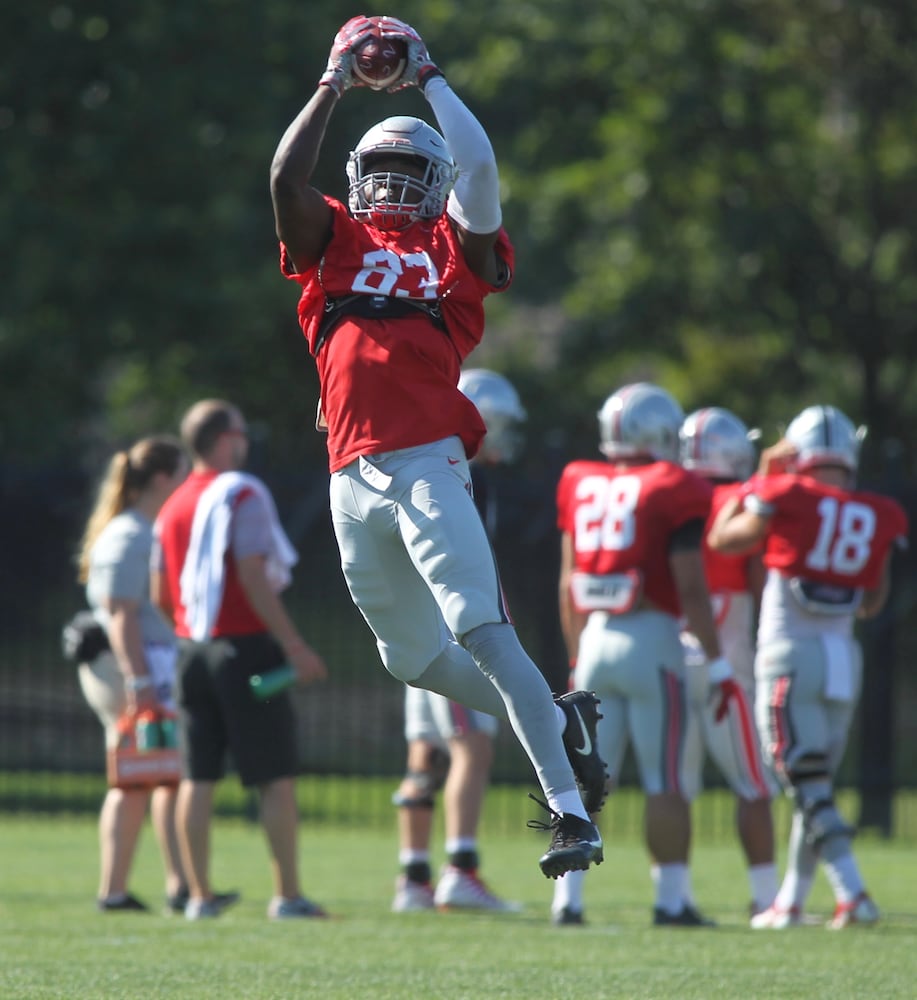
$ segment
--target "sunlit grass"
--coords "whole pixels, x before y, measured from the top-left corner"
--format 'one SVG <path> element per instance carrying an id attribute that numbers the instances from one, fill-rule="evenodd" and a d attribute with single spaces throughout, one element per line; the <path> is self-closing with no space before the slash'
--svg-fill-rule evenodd
<path id="1" fill-rule="evenodd" d="M 241 820 L 218 818 L 213 835 L 215 886 L 242 890 L 243 901 L 217 921 L 192 923 L 160 914 L 162 879 L 153 837 L 144 831 L 131 888 L 156 908 L 154 915 L 96 913 L 93 906 L 97 872 L 96 834 L 93 819 L 50 816 L 0 819 L 0 855 L 3 871 L 0 899 L 0 998 L 328 998 L 553 998 L 773 998 L 912 997 L 917 976 L 917 908 L 912 887 L 917 883 L 917 861 L 911 846 L 863 837 L 856 849 L 870 886 L 886 917 L 878 928 L 835 933 L 816 926 L 783 933 L 751 932 L 747 926 L 748 889 L 738 847 L 728 839 L 694 847 L 694 883 L 700 905 L 720 923 L 714 930 L 659 930 L 649 926 L 652 898 L 646 858 L 638 837 L 631 832 L 606 834 L 606 863 L 588 875 L 585 927 L 556 929 L 549 922 L 551 887 L 536 868 L 544 837 L 521 828 L 507 833 L 504 820 L 493 814 L 482 838 L 483 874 L 502 895 L 521 901 L 526 909 L 519 915 L 392 914 L 389 909 L 397 866 L 394 814 L 387 825 L 302 823 L 300 846 L 304 890 L 332 912 L 334 920 L 272 923 L 265 916 L 270 887 L 266 847 L 259 827 Z M 811 912 L 827 918 L 832 898 L 822 878 L 813 892 Z M 442 858 L 440 829 L 435 844 L 437 864 Z"/>

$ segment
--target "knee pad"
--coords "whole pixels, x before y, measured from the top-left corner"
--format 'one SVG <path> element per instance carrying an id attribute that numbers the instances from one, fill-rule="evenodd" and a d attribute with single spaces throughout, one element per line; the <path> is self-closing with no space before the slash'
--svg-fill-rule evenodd
<path id="1" fill-rule="evenodd" d="M 855 830 L 845 822 L 838 811 L 833 796 L 833 789 L 829 774 L 826 757 L 812 754 L 799 759 L 788 774 L 794 790 L 794 800 L 802 816 L 806 841 L 813 849 L 820 850 L 829 841 L 839 838 L 850 840 L 854 836 Z"/>
<path id="2" fill-rule="evenodd" d="M 839 813 L 833 798 L 825 798 L 806 803 L 802 808 L 806 842 L 814 849 L 821 851 L 827 842 L 837 839 L 851 840 L 856 831 L 845 822 Z"/>
<path id="3" fill-rule="evenodd" d="M 444 786 L 447 777 L 450 759 L 448 753 L 438 747 L 430 746 L 424 770 L 406 771 L 405 779 L 413 784 L 418 791 L 413 795 L 408 796 L 401 793 L 400 789 L 393 794 L 392 802 L 396 807 L 433 809 L 434 805 L 434 794 Z"/>
<path id="4" fill-rule="evenodd" d="M 830 782 L 830 772 L 826 755 L 819 753 L 809 753 L 799 757 L 790 764 L 787 769 L 787 776 L 794 788 L 799 787 L 803 782 L 820 781 Z"/>

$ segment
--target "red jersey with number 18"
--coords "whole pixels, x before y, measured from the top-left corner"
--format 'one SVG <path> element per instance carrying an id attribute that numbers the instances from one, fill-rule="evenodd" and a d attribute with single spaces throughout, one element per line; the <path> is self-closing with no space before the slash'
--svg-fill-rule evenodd
<path id="1" fill-rule="evenodd" d="M 620 574 L 635 570 L 641 574 L 644 594 L 656 607 L 677 617 L 681 611 L 669 564 L 669 545 L 672 534 L 690 520 L 706 521 L 710 509 L 712 487 L 706 480 L 674 463 L 663 461 L 631 466 L 617 466 L 605 461 L 574 461 L 564 469 L 557 491 L 558 528 L 571 535 L 575 554 L 575 572 L 596 575 Z"/>
<path id="2" fill-rule="evenodd" d="M 333 234 L 318 264 L 299 275 L 285 248 L 281 245 L 281 271 L 303 287 L 297 313 L 318 369 L 323 413 L 328 426 L 329 465 L 332 472 L 365 455 L 412 447 L 458 434 L 469 458 L 476 453 L 486 429 L 476 407 L 456 388 L 462 362 L 481 340 L 484 327 L 483 298 L 498 289 L 477 277 L 467 265 L 452 225 L 445 214 L 434 220 L 416 222 L 401 231 L 383 231 L 353 219 L 341 202 L 325 197 L 333 212 Z M 396 318 L 366 318 L 344 315 L 321 346 L 318 339 L 327 300 L 356 295 L 379 296 L 422 305 L 439 305 L 445 332 L 421 309 Z M 513 249 L 505 232 L 501 230 L 495 250 L 512 274 Z"/>
<path id="3" fill-rule="evenodd" d="M 765 566 L 785 575 L 837 586 L 873 589 L 879 584 L 883 565 L 892 543 L 906 544 L 908 529 L 907 515 L 897 500 L 867 491 L 848 490 L 821 483 L 811 477 L 794 474 L 756 477 L 746 485 L 745 505 L 750 511 L 770 517 L 763 556 Z"/>

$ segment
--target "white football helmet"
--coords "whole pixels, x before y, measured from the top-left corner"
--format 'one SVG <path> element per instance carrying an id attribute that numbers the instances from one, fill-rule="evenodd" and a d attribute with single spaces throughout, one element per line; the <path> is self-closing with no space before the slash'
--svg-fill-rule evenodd
<path id="1" fill-rule="evenodd" d="M 522 424 L 527 420 L 527 414 L 513 385 L 502 375 L 487 369 L 468 369 L 461 372 L 457 387 L 475 404 L 487 428 L 487 433 L 477 456 L 479 460 L 495 464 L 504 462 L 511 463 L 519 457 L 523 443 Z"/>
<path id="2" fill-rule="evenodd" d="M 607 399 L 598 413 L 600 436 L 600 451 L 610 459 L 644 456 L 657 460 L 678 461 L 679 430 L 684 419 L 682 408 L 667 391 L 651 383 L 641 382 L 624 386 Z"/>
<path id="3" fill-rule="evenodd" d="M 755 465 L 756 455 L 752 442 L 757 436 L 756 431 L 749 431 L 744 422 L 729 410 L 719 407 L 710 407 L 697 410 L 685 418 L 680 431 L 680 457 L 682 466 L 708 478 L 745 481 L 751 474 Z"/>
<path id="4" fill-rule="evenodd" d="M 854 428 L 852 422 L 836 407 L 815 405 L 807 408 L 795 417 L 787 429 L 784 437 L 796 447 L 797 455 L 793 463 L 796 471 L 802 472 L 817 466 L 830 465 L 843 467 L 853 474 L 857 470 L 860 448 L 867 432 L 865 427 Z"/>
<path id="5" fill-rule="evenodd" d="M 378 229 L 389 230 L 402 229 L 419 219 L 436 219 L 445 211 L 446 200 L 456 180 L 457 171 L 444 139 L 436 130 L 419 118 L 407 116 L 394 116 L 379 122 L 365 133 L 349 156 L 346 171 L 349 182 L 349 207 L 354 218 L 370 223 Z M 373 172 L 373 164 L 393 157 L 413 161 L 423 171 L 420 178 L 405 173 L 390 171 Z"/>

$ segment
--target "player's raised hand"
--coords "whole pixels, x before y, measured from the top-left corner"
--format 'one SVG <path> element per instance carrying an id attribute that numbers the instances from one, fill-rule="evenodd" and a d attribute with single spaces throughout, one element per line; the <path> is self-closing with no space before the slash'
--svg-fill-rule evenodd
<path id="1" fill-rule="evenodd" d="M 417 31 L 407 23 L 396 18 L 386 17 L 381 25 L 383 37 L 402 39 L 407 45 L 407 65 L 396 83 L 386 89 L 391 93 L 413 86 L 418 86 L 422 91 L 429 80 L 436 76 L 443 76 L 442 72 L 431 59 L 425 43 Z"/>
<path id="2" fill-rule="evenodd" d="M 797 448 L 784 437 L 775 444 L 762 450 L 759 460 L 758 474 L 766 476 L 771 475 L 778 475 L 792 470 L 794 461 L 797 456 Z"/>
<path id="3" fill-rule="evenodd" d="M 364 15 L 357 15 L 345 23 L 337 33 L 334 40 L 326 69 L 319 81 L 319 85 L 329 86 L 340 98 L 351 86 L 363 86 L 362 82 L 355 78 L 353 73 L 354 57 L 354 48 L 372 34 L 374 29 L 373 21 Z"/>

